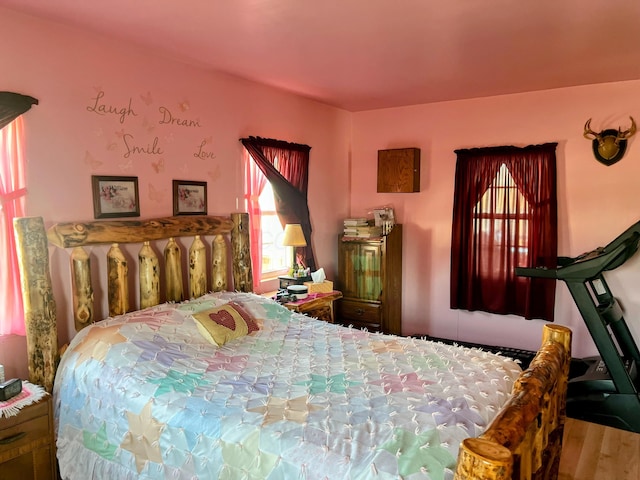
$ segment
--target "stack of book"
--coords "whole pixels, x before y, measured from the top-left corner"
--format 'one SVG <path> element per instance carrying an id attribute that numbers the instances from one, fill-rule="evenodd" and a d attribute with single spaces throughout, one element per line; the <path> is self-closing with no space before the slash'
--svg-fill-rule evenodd
<path id="1" fill-rule="evenodd" d="M 344 220 L 344 237 L 367 238 L 372 238 L 382 236 L 382 227 L 370 225 L 366 218 L 349 218 Z"/>
<path id="2" fill-rule="evenodd" d="M 355 236 L 357 232 L 357 228 L 360 227 L 360 228 L 368 226 L 368 220 L 365 218 L 348 218 L 344 220 L 344 235 L 349 236 Z"/>

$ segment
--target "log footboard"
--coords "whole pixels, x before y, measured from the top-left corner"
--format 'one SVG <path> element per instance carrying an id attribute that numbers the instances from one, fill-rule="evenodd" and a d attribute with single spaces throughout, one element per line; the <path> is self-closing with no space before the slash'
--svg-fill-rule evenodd
<path id="1" fill-rule="evenodd" d="M 486 430 L 480 437 L 465 439 L 460 448 L 455 480 L 557 479 L 564 426 L 567 384 L 571 355 L 571 331 L 566 327 L 547 324 L 543 330 L 542 346 L 528 369 L 524 371 L 514 385 L 512 396 Z"/>

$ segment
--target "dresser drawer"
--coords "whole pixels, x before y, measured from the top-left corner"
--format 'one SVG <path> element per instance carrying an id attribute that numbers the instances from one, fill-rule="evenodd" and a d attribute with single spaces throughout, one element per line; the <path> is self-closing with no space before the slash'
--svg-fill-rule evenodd
<path id="1" fill-rule="evenodd" d="M 15 449 L 26 446 L 30 446 L 35 447 L 48 444 L 50 440 L 49 423 L 49 419 L 48 415 L 43 415 L 17 424 L 7 428 L 0 429 L 0 461 L 7 456 L 7 453 Z"/>
<path id="2" fill-rule="evenodd" d="M 344 299 L 338 302 L 338 316 L 341 323 L 346 324 L 353 322 L 355 326 L 366 326 L 370 329 L 375 326 L 380 327 L 381 319 L 381 309 L 379 303 L 366 302 Z M 363 325 L 355 325 L 359 324 Z"/>
<path id="3" fill-rule="evenodd" d="M 31 408 L 25 407 L 25 415 L 19 415 L 15 417 L 19 422 L 13 421 L 13 417 L 9 417 L 6 422 L 0 423 L 0 461 L 5 458 L 10 451 L 28 445 L 36 446 L 49 444 L 49 416 L 46 402 L 43 402 Z"/>
<path id="4" fill-rule="evenodd" d="M 48 394 L 44 399 L 34 404 L 23 407 L 16 416 L 0 418 L 0 480 L 55 480 L 57 476 L 55 457 L 55 448 L 53 440 L 51 398 Z"/>

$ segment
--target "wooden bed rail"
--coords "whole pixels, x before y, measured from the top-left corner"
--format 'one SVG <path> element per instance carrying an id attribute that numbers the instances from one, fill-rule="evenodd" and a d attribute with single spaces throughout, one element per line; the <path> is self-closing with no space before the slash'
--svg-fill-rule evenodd
<path id="1" fill-rule="evenodd" d="M 524 371 L 514 385 L 512 396 L 483 434 L 476 438 L 465 439 L 460 447 L 455 480 L 502 480 L 557 479 L 564 427 L 567 384 L 571 355 L 571 330 L 563 326 L 546 324 L 543 329 L 542 345 L 528 369 Z"/>
<path id="2" fill-rule="evenodd" d="M 90 256 L 83 246 L 107 244 L 111 245 L 107 255 L 107 292 L 110 317 L 131 311 L 129 291 L 128 261 L 121 249 L 121 244 L 141 244 L 138 253 L 138 268 L 139 306 L 132 309 L 144 308 L 159 304 L 163 295 L 165 301 L 180 301 L 201 296 L 209 291 L 235 290 L 248 292 L 253 290 L 250 251 L 248 217 L 247 213 L 233 213 L 229 217 L 213 216 L 190 216 L 168 217 L 145 220 L 123 220 L 59 223 L 45 230 L 43 219 L 39 217 L 15 218 L 14 225 L 21 277 L 27 336 L 27 348 L 29 359 L 29 379 L 51 391 L 58 360 L 56 313 L 49 268 L 49 244 L 72 249 L 70 262 L 74 320 L 77 331 L 94 322 L 94 303 Z M 155 240 L 168 240 L 163 252 L 164 282 L 165 289 L 161 291 L 160 260 L 149 242 Z M 188 253 L 186 266 L 182 266 L 182 252 L 176 241 L 177 237 L 193 237 Z M 203 241 L 204 236 L 213 236 L 211 247 L 211 263 L 207 265 L 207 248 Z M 184 293 L 183 270 L 188 272 L 188 297 Z M 227 281 L 227 272 L 231 264 L 233 284 Z M 231 247 L 231 256 L 228 251 L 226 235 Z M 207 279 L 209 270 L 211 279 L 210 288 Z"/>

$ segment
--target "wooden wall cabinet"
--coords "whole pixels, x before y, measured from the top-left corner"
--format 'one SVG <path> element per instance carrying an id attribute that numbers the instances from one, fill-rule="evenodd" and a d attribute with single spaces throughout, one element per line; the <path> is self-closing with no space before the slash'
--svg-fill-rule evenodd
<path id="1" fill-rule="evenodd" d="M 338 269 L 337 288 L 343 293 L 343 298 L 337 301 L 337 323 L 385 333 L 401 335 L 402 273 L 402 225 L 396 224 L 389 234 L 380 238 L 343 240 L 340 235 L 338 250 Z"/>
<path id="2" fill-rule="evenodd" d="M 16 416 L 0 419 L 0 480 L 55 480 L 57 476 L 53 427 L 53 420 L 51 396 L 48 395 L 37 403 L 23 407 Z"/>
<path id="3" fill-rule="evenodd" d="M 377 188 L 377 193 L 408 193 L 420 191 L 420 148 L 405 148 L 401 149 L 378 150 L 378 165 Z"/>

